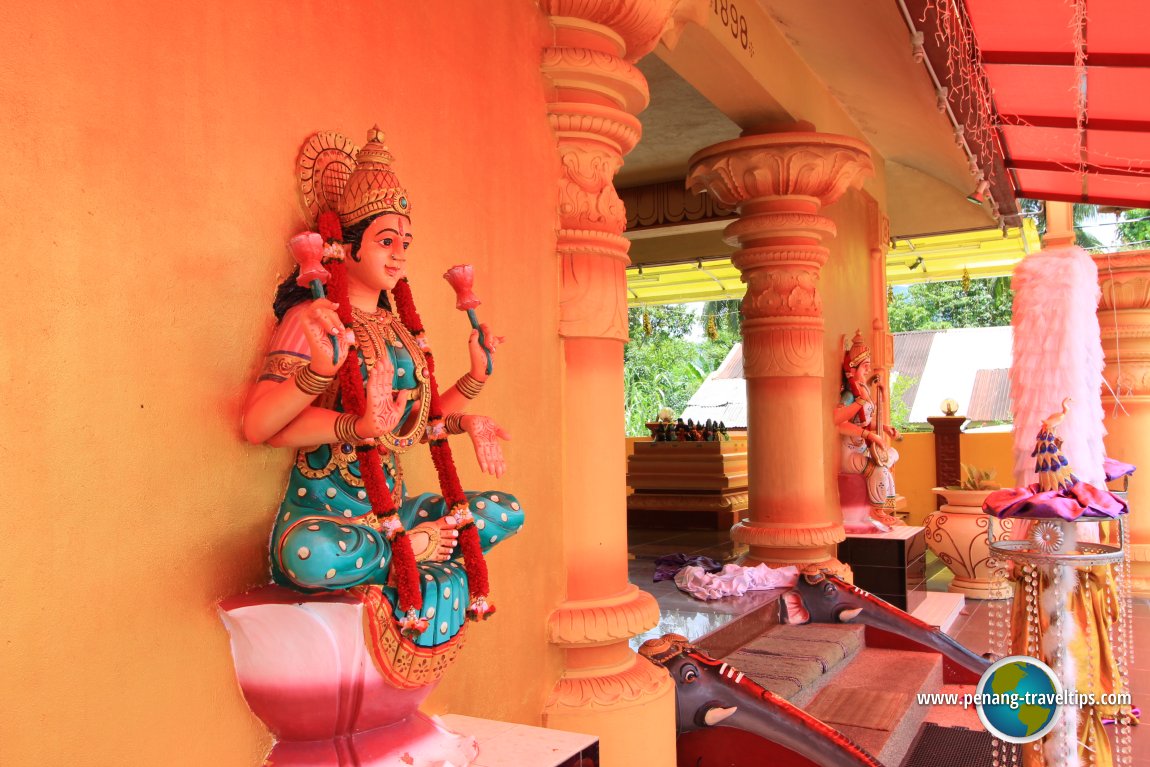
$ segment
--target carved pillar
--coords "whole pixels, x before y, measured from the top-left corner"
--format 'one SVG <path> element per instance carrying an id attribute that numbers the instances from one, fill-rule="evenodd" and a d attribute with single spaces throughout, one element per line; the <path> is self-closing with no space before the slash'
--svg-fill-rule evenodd
<path id="1" fill-rule="evenodd" d="M 557 254 L 561 260 L 559 335 L 564 339 L 563 500 L 565 522 L 562 561 L 567 569 L 567 597 L 549 618 L 548 639 L 565 650 L 565 669 L 543 709 L 544 725 L 598 735 L 606 767 L 640 764 L 670 767 L 675 763 L 674 688 L 666 672 L 631 652 L 627 640 L 658 624 L 659 610 L 654 599 L 628 582 L 626 546 L 625 454 L 621 420 L 623 401 L 623 344 L 628 338 L 624 271 L 628 262 L 624 207 L 613 186 L 613 177 L 640 136 L 640 123 L 634 115 L 648 105 L 647 83 L 633 62 L 653 49 L 681 12 L 678 0 L 541 0 L 540 8 L 549 18 L 553 38 L 543 54 L 542 69 L 547 88 L 549 118 L 556 135 L 560 161 Z"/>
<path id="2" fill-rule="evenodd" d="M 873 197 L 866 195 L 868 228 L 868 249 L 870 257 L 872 302 L 872 365 L 875 375 L 880 377 L 886 391 L 891 393 L 890 374 L 894 360 L 893 339 L 889 326 L 887 298 L 886 259 L 890 242 L 889 219 L 884 215 Z M 881 403 L 883 410 L 883 423 L 891 424 L 891 399 L 888 395 Z"/>
<path id="3" fill-rule="evenodd" d="M 821 241 L 836 234 L 834 221 L 817 213 L 874 171 L 864 143 L 847 137 L 812 132 L 809 125 L 799 124 L 788 131 L 748 135 L 704 149 L 692 156 L 687 184 L 694 192 L 709 191 L 721 204 L 736 208 L 740 218 L 726 228 L 726 242 L 741 248 L 731 257 L 749 288 L 743 301 L 743 346 L 748 405 L 750 518 L 732 528 L 732 539 L 750 546 L 746 561 L 850 572 L 835 557 L 835 545 L 845 538 L 839 505 L 826 499 L 824 460 L 838 461 L 838 456 L 824 456 L 825 429 L 830 427 L 821 391 L 824 372 L 824 327 L 818 279 L 829 252 Z"/>
<path id="4" fill-rule="evenodd" d="M 1107 432 L 1105 443 L 1108 456 L 1140 466 L 1140 470 L 1130 481 L 1129 500 L 1131 511 L 1128 522 L 1131 526 L 1132 589 L 1141 596 L 1150 595 L 1150 478 L 1146 474 L 1150 461 L 1150 368 L 1150 250 L 1112 255 L 1102 254 L 1094 256 L 1099 272 L 1101 295 L 1098 315 L 1105 358 L 1104 376 L 1110 388 L 1104 388 L 1102 400 Z"/>

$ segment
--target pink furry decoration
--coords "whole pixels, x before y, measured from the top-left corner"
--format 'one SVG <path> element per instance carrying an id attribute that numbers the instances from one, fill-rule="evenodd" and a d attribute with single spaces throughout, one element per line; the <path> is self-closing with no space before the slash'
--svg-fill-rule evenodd
<path id="1" fill-rule="evenodd" d="M 1013 307 L 1013 362 L 1011 370 L 1011 391 L 1014 415 L 1015 483 L 1022 487 L 1037 481 L 1031 455 L 1042 420 L 1060 411 L 1063 398 L 1073 398 L 1067 415 L 1056 431 L 1064 441 L 1062 451 L 1075 475 L 1082 481 L 1105 487 L 1103 411 L 1101 401 L 1104 359 L 1096 310 L 1100 296 L 1097 267 L 1083 249 L 1074 246 L 1051 248 L 1025 258 L 1014 270 L 1012 285 L 1015 292 Z"/>

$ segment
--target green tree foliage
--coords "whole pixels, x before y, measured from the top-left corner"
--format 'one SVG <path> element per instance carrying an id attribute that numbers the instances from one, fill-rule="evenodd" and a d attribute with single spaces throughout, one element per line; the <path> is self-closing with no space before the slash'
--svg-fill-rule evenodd
<path id="1" fill-rule="evenodd" d="M 1150 209 L 1128 209 L 1121 212 L 1117 228 L 1120 240 L 1123 245 L 1135 249 L 1143 249 L 1150 248 Z"/>
<path id="2" fill-rule="evenodd" d="M 1077 204 L 1073 204 L 1073 212 L 1076 244 L 1087 249 L 1102 247 L 1102 243 L 1084 227 L 1098 222 L 1098 206 L 1089 204 Z M 1025 217 L 1035 220 L 1038 233 L 1043 237 L 1046 233 L 1046 205 L 1043 201 L 1020 198 L 1018 201 L 1021 214 Z"/>
<path id="3" fill-rule="evenodd" d="M 739 338 L 738 319 L 738 301 L 707 303 L 702 317 L 683 305 L 636 307 L 629 310 L 629 327 L 631 338 L 624 351 L 626 430 L 628 436 L 648 436 L 645 423 L 654 419 L 661 408 L 668 407 L 679 414 L 707 375 L 716 369 Z M 703 332 L 709 314 L 715 316 L 718 333 L 718 340 L 709 340 Z"/>
<path id="4" fill-rule="evenodd" d="M 904 399 L 906 393 L 919 381 L 917 377 L 898 375 L 891 386 L 891 401 L 890 405 L 891 425 L 900 431 L 917 430 L 922 424 L 911 425 L 909 418 L 910 414 L 910 406 Z"/>
<path id="5" fill-rule="evenodd" d="M 631 308 L 629 312 L 629 331 L 632 342 L 644 338 L 681 338 L 689 335 L 697 320 L 697 316 L 685 305 L 663 305 Z M 647 319 L 643 320 L 645 314 Z"/>
<path id="6" fill-rule="evenodd" d="M 895 291 L 888 302 L 889 323 L 892 332 L 969 327 L 985 327 L 1010 325 L 1012 293 L 1008 280 L 975 279 L 969 281 L 969 288 L 964 288 L 963 282 L 957 281 L 913 284 L 905 291 Z"/>
<path id="7" fill-rule="evenodd" d="M 1073 204 L 1073 214 L 1075 230 L 1075 243 L 1082 248 L 1095 249 L 1102 247 L 1102 243 L 1084 227 L 1093 224 L 1097 221 L 1098 215 L 1097 206 L 1085 204 Z"/>

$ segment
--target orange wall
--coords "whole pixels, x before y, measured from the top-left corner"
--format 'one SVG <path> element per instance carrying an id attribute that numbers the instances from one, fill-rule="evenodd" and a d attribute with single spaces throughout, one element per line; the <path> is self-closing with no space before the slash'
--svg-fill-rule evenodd
<path id="1" fill-rule="evenodd" d="M 238 430 L 240 406 L 271 329 L 270 297 L 289 264 L 284 242 L 301 227 L 292 169 L 298 146 L 315 129 L 338 129 L 359 142 L 375 120 L 384 128 L 414 203 L 413 283 L 447 383 L 464 370 L 467 326 L 440 274 L 454 262 L 476 264 L 482 317 L 510 337 L 481 403 L 509 427 L 511 473 L 495 484 L 518 493 L 530 515 L 525 531 L 491 556 L 497 618 L 473 631 L 464 656 L 427 708 L 536 723 L 561 661 L 544 639 L 546 616 L 562 598 L 560 460 L 555 438 L 536 428 L 540 414 L 559 413 L 558 278 L 554 242 L 557 159 L 538 68 L 544 30 L 533 2 L 490 4 L 429 0 L 420 3 L 326 2 L 161 3 L 115 0 L 99 4 L 7 3 L 0 11 L 0 87 L 5 104 L 0 194 L 9 228 L 0 363 L 7 395 L 0 422 L 7 458 L 0 472 L 10 500 L 0 522 L 5 564 L 0 580 L 1 765 L 256 765 L 270 743 L 264 729 L 248 712 L 234 680 L 227 635 L 215 612 L 216 600 L 267 581 L 265 547 L 290 457 L 286 451 L 242 444 Z M 483 487 L 465 443 L 457 443 L 465 486 Z M 433 478 L 425 455 L 408 480 L 419 489 Z"/>
<path id="2" fill-rule="evenodd" d="M 907 499 L 910 523 L 921 525 L 926 515 L 937 508 L 936 496 L 931 490 L 935 485 L 935 458 L 933 433 L 911 433 L 903 436 L 902 441 L 895 444 L 901 456 L 895 468 L 897 492 Z M 960 438 L 961 462 L 978 468 L 997 471 L 994 481 L 1006 487 L 1013 486 L 1012 432 L 962 434 Z"/>

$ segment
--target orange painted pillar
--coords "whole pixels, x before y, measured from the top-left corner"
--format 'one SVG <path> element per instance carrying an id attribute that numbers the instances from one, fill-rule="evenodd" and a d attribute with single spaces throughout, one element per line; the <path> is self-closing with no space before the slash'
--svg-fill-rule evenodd
<path id="1" fill-rule="evenodd" d="M 750 546 L 745 561 L 813 569 L 823 567 L 848 576 L 850 571 L 835 558 L 835 545 L 845 538 L 840 510 L 825 492 L 825 460 L 838 462 L 838 455 L 824 456 L 825 431 L 830 425 L 822 395 L 824 368 L 824 326 L 818 280 L 829 253 L 821 241 L 836 234 L 835 223 L 818 212 L 874 171 L 867 147 L 862 142 L 846 137 L 812 132 L 810 124 L 797 124 L 778 131 L 750 134 L 703 149 L 691 158 L 688 185 L 694 192 L 710 192 L 721 204 L 738 209 L 739 219 L 726 227 L 726 242 L 740 248 L 731 258 L 749 287 L 742 303 L 744 366 L 747 383 L 749 451 L 749 517 L 732 528 L 732 539 Z"/>
<path id="2" fill-rule="evenodd" d="M 1098 315 L 1105 358 L 1104 376 L 1110 388 L 1104 388 L 1102 400 L 1107 432 L 1105 442 L 1107 455 L 1138 466 L 1139 470 L 1130 480 L 1129 502 L 1131 511 L 1128 520 L 1131 537 L 1131 590 L 1139 596 L 1150 595 L 1150 289 L 1150 250 L 1117 254 L 1101 254 L 1093 256 L 1098 267 L 1101 296 Z"/>
<path id="3" fill-rule="evenodd" d="M 641 127 L 636 115 L 648 102 L 647 82 L 633 62 L 650 51 L 669 27 L 676 0 L 543 0 L 539 5 L 548 16 L 554 37 L 543 53 L 542 66 L 560 161 L 557 250 L 561 265 L 559 333 L 564 340 L 562 438 L 564 539 L 562 547 L 567 575 L 567 596 L 549 618 L 548 639 L 565 650 L 564 670 L 542 711 L 545 726 L 594 734 L 600 737 L 602 765 L 613 767 L 637 764 L 670 767 L 676 763 L 674 687 L 666 672 L 630 651 L 628 640 L 658 624 L 659 612 L 656 600 L 627 581 L 624 430 L 623 347 L 628 335 L 625 268 L 629 262 L 625 210 L 612 184 L 624 156 L 638 141 Z"/>
<path id="4" fill-rule="evenodd" d="M 871 271 L 872 309 L 872 366 L 874 374 L 880 378 L 887 392 L 891 393 L 890 374 L 894 360 L 893 345 L 893 336 L 890 332 L 887 299 L 888 285 L 886 275 L 886 263 L 890 240 L 889 229 L 889 220 L 881 211 L 876 201 L 868 195 L 867 199 L 868 243 Z M 891 424 L 891 400 L 889 395 L 882 402 L 884 424 Z"/>

